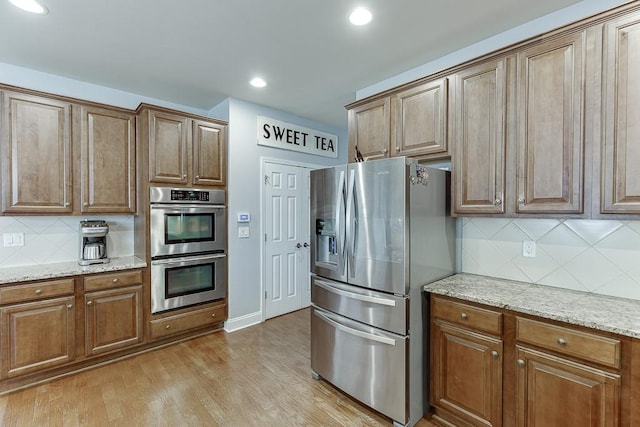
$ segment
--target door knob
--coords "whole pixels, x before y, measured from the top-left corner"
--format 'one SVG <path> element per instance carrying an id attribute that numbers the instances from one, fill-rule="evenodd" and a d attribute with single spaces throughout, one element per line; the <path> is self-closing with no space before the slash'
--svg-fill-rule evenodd
<path id="1" fill-rule="evenodd" d="M 310 246 L 307 242 L 306 242 L 302 245 L 306 248 Z"/>
<path id="2" fill-rule="evenodd" d="M 299 243 L 297 243 L 296 246 L 296 248 L 300 248 L 303 246 Z"/>

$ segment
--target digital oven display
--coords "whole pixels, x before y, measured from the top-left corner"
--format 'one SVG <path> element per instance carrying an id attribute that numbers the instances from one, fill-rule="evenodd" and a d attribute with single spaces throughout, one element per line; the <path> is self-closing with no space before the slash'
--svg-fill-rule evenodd
<path id="1" fill-rule="evenodd" d="M 210 193 L 207 191 L 185 190 L 179 190 L 171 189 L 171 201 L 201 201 L 206 202 L 210 201 Z"/>

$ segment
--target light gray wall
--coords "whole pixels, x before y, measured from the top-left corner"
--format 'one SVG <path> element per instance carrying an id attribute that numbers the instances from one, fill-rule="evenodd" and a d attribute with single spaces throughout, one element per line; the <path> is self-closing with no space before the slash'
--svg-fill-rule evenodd
<path id="1" fill-rule="evenodd" d="M 593 15 L 629 2 L 629 0 L 583 0 L 573 5 L 518 26 L 429 62 L 382 81 L 356 91 L 356 99 L 361 99 L 448 68 L 526 39 Z"/>
<path id="2" fill-rule="evenodd" d="M 228 135 L 228 171 L 229 257 L 229 321 L 227 327 L 229 331 L 261 320 L 261 302 L 260 227 L 261 185 L 263 181 L 261 174 L 261 158 L 270 158 L 299 163 L 329 166 L 347 163 L 347 129 L 337 129 L 281 111 L 231 98 L 223 102 L 228 109 L 229 124 Z M 262 116 L 337 135 L 339 157 L 335 159 L 257 145 L 257 116 Z M 239 212 L 251 213 L 250 238 L 238 238 L 236 217 Z M 210 111 L 225 116 L 217 106 Z"/>

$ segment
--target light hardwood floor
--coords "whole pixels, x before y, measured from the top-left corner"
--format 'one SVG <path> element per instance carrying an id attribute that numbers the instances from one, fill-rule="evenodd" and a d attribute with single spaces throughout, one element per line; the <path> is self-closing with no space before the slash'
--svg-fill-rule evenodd
<path id="1" fill-rule="evenodd" d="M 7 427 L 20 426 L 278 426 L 391 426 L 391 421 L 343 394 L 324 381 L 312 380 L 310 373 L 309 309 L 305 309 L 229 334 L 218 332 L 136 356 L 132 358 L 0 397 L 0 425 Z M 434 426 L 426 420 L 420 420 L 418 427 Z"/>

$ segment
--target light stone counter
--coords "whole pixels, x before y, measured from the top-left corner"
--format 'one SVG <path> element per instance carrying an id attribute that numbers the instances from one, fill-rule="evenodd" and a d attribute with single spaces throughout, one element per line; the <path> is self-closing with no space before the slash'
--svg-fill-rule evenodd
<path id="1" fill-rule="evenodd" d="M 443 295 L 500 308 L 573 324 L 636 338 L 640 338 L 640 301 L 636 300 L 612 297 L 533 284 L 468 274 L 457 274 L 425 286 L 424 290 L 434 294 Z"/>
<path id="2" fill-rule="evenodd" d="M 146 262 L 139 258 L 134 256 L 127 257 L 111 258 L 109 263 L 86 266 L 80 266 L 77 262 L 69 262 L 45 264 L 15 267 L 0 268 L 0 285 L 5 284 L 25 281 L 51 279 L 60 277 L 69 276 L 116 271 L 129 269 L 142 268 L 147 266 Z"/>

